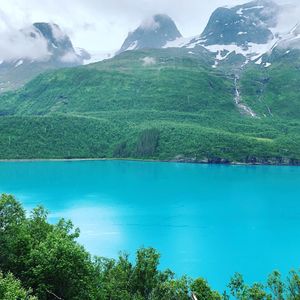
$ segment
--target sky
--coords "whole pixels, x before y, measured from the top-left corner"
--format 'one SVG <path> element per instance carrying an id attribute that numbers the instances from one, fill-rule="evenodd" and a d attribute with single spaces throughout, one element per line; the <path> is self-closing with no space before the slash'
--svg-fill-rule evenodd
<path id="1" fill-rule="evenodd" d="M 165 13 L 172 17 L 176 23 L 183 36 L 188 37 L 198 35 L 202 32 L 213 10 L 218 7 L 227 5 L 232 6 L 247 2 L 249 2 L 244 0 L 25 0 L 0 0 L 0 40 L 6 40 L 2 38 L 4 32 L 17 30 L 34 22 L 50 22 L 57 23 L 72 39 L 74 46 L 84 48 L 91 52 L 111 51 L 118 50 L 126 37 L 129 31 L 132 31 L 145 19 L 156 13 Z M 279 1 L 290 1 L 288 0 L 276 0 Z M 37 45 L 32 45 L 33 48 Z"/>

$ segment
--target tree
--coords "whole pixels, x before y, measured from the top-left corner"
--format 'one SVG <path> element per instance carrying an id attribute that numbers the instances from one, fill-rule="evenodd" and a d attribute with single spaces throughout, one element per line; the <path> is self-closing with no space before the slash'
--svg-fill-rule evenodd
<path id="1" fill-rule="evenodd" d="M 75 241 L 79 235 L 79 231 L 75 229 L 70 221 L 60 220 L 57 225 L 52 225 L 47 222 L 47 218 L 48 212 L 41 207 L 34 209 L 29 218 L 26 218 L 25 212 L 17 201 L 11 196 L 3 195 L 0 200 L 0 224 L 1 228 L 0 243 L 1 250 L 0 259 L 0 268 L 5 272 L 11 272 L 20 279 L 26 288 L 32 287 L 34 293 L 40 299 L 52 299 L 56 297 L 67 299 L 93 299 L 97 284 L 96 268 L 88 252 Z"/>
<path id="2" fill-rule="evenodd" d="M 20 281 L 14 278 L 14 277 L 10 272 L 5 278 L 1 272 L 0 273 L 0 299 L 9 300 L 36 300 L 38 299 L 31 295 L 30 296 L 31 292 L 30 290 L 26 291 L 22 286 Z"/>
<path id="3" fill-rule="evenodd" d="M 241 300 L 245 300 L 248 298 L 246 298 L 248 293 L 247 292 L 247 286 L 246 286 L 242 275 L 238 273 L 237 273 L 231 278 L 230 282 L 228 286 L 230 290 L 232 296 L 236 297 L 236 299 Z"/>
<path id="4" fill-rule="evenodd" d="M 25 212 L 22 207 L 20 203 L 17 202 L 13 196 L 7 195 L 1 195 L 0 200 L 0 269 L 6 273 L 10 271 L 11 272 L 20 275 L 25 267 L 24 262 L 25 264 L 24 258 L 30 250 L 29 236 L 25 227 L 26 219 Z"/>
<path id="5" fill-rule="evenodd" d="M 268 286 L 271 291 L 274 300 L 284 300 L 285 285 L 284 284 L 281 279 L 281 275 L 280 272 L 276 271 L 274 271 L 268 278 L 267 284 Z"/>
<path id="6" fill-rule="evenodd" d="M 183 277 L 179 279 L 174 279 L 174 274 L 171 272 L 169 272 L 167 280 L 158 283 L 158 284 L 153 290 L 150 296 L 150 300 L 190 300 L 190 284 L 191 280 L 187 277 Z"/>
<path id="7" fill-rule="evenodd" d="M 300 300 L 300 278 L 299 273 L 298 273 L 295 271 L 291 271 L 289 275 L 288 282 L 287 291 L 288 289 L 288 295 L 287 299 L 290 300 Z"/>
<path id="8" fill-rule="evenodd" d="M 192 291 L 198 299 L 205 300 L 221 300 L 221 298 L 220 294 L 214 291 L 212 291 L 207 282 L 207 281 L 201 278 L 197 278 L 191 285 L 191 289 Z"/>

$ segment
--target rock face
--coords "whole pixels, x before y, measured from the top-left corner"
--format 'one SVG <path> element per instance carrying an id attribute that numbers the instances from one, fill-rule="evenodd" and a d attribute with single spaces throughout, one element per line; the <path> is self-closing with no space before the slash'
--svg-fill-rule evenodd
<path id="1" fill-rule="evenodd" d="M 248 43 L 265 44 L 274 37 L 270 28 L 275 27 L 277 22 L 277 17 L 279 10 L 278 5 L 271 1 L 259 0 L 230 8 L 222 7 L 214 11 L 201 37 L 205 45 L 215 45 L 213 44 L 224 45 L 235 44 L 239 46 L 247 45 Z"/>
<path id="2" fill-rule="evenodd" d="M 127 38 L 118 52 L 119 53 L 129 50 L 134 50 L 150 48 L 161 48 L 169 42 L 173 41 L 182 36 L 173 20 L 169 16 L 161 14 L 158 14 L 146 20 L 133 32 L 129 33 Z"/>

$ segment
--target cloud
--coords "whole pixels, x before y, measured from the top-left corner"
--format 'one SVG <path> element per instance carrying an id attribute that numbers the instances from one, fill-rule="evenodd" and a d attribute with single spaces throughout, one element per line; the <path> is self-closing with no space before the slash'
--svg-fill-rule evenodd
<path id="1" fill-rule="evenodd" d="M 300 3 L 295 2 L 293 3 L 288 3 L 290 4 L 283 3 L 284 5 L 280 13 L 278 23 L 278 30 L 281 32 L 287 32 L 292 29 L 295 25 L 300 23 Z"/>
<path id="2" fill-rule="evenodd" d="M 75 46 L 85 48 L 92 52 L 103 50 L 117 50 L 121 45 L 128 34 L 141 24 L 142 20 L 150 17 L 155 14 L 167 14 L 171 16 L 177 24 L 180 31 L 186 36 L 191 36 L 200 34 L 206 24 L 211 13 L 216 7 L 227 4 L 228 2 L 239 4 L 244 0 L 213 0 L 209 1 L 191 0 L 110 0 L 60 0 L 59 2 L 51 0 L 1 0 L 1 9 L 5 11 L 9 18 L 15 22 L 21 27 L 28 22 L 52 22 L 58 24 L 71 38 Z M 94 24 L 90 29 L 85 23 Z"/>
<path id="3" fill-rule="evenodd" d="M 153 16 L 149 17 L 145 19 L 144 20 L 141 25 L 141 28 L 147 30 L 154 30 L 159 28 L 160 26 L 161 25 L 157 22 L 155 20 Z"/>
<path id="4" fill-rule="evenodd" d="M 156 64 L 156 62 L 155 58 L 151 57 L 143 57 L 145 58 L 141 59 L 143 61 L 143 65 L 146 66 L 148 66 Z"/>
<path id="5" fill-rule="evenodd" d="M 64 40 L 66 38 L 66 34 L 60 29 L 58 25 L 51 23 L 50 24 L 52 33 L 55 40 L 60 41 Z"/>
<path id="6" fill-rule="evenodd" d="M 79 62 L 79 57 L 75 54 L 77 53 L 71 52 L 69 52 L 67 53 L 60 58 L 61 61 L 65 63 L 72 63 Z"/>
<path id="7" fill-rule="evenodd" d="M 111 0 L 62 0 L 58 1 L 48 0 L 1 0 L 1 8 L 5 13 L 8 20 L 14 20 L 14 27 L 20 28 L 29 23 L 38 22 L 52 22 L 58 24 L 71 38 L 75 46 L 85 48 L 91 52 L 95 52 L 105 50 L 117 50 L 121 45 L 129 32 L 133 30 L 140 25 L 143 19 L 148 18 L 155 14 L 167 14 L 174 19 L 181 33 L 186 37 L 200 34 L 206 25 L 211 14 L 216 7 L 228 5 L 231 6 L 247 2 L 247 0 L 212 0 L 208 1 L 194 0 Z M 291 11 L 289 16 L 284 21 L 284 17 L 281 18 L 282 24 L 287 28 L 298 19 L 300 5 L 299 0 L 277 0 L 279 4 L 290 2 L 296 4 L 297 9 Z M 154 25 L 151 22 L 147 25 Z"/>
<path id="8" fill-rule="evenodd" d="M 35 31 L 36 38 L 32 38 L 31 34 L 34 30 L 33 27 L 29 27 L 25 30 L 20 31 L 18 28 L 14 28 L 13 24 L 10 22 L 10 18 L 2 11 L 0 9 L 0 41 L 1 39 L 0 48 L 0 61 L 8 61 L 15 60 L 21 58 L 32 60 L 44 60 L 49 57 L 49 53 L 47 47 L 47 43 L 45 39 L 41 37 L 39 33 Z"/>

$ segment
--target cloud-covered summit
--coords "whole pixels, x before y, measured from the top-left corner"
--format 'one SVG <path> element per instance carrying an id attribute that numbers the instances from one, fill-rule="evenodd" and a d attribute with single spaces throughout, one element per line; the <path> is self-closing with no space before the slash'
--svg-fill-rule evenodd
<path id="1" fill-rule="evenodd" d="M 162 14 L 158 14 L 146 19 L 145 19 L 139 27 L 134 31 L 129 33 L 129 34 L 118 53 L 128 50 L 133 50 L 149 48 L 161 48 L 168 42 L 173 41 L 182 36 L 177 27 L 175 23 L 168 15 Z"/>
<path id="2" fill-rule="evenodd" d="M 72 42 L 66 33 L 62 31 L 58 25 L 53 23 L 39 22 L 21 29 L 17 29 L 9 25 L 5 27 L 5 29 L 0 31 L 0 37 L 1 41 L 0 48 L 0 60 L 9 62 L 21 59 L 29 61 L 43 62 L 45 61 L 54 60 L 69 63 L 81 63 L 82 59 L 75 51 Z"/>
<path id="3" fill-rule="evenodd" d="M 32 26 L 24 28 L 20 30 L 11 25 L 5 18 L 1 18 L 0 21 L 0 38 L 1 41 L 0 46 L 0 61 L 8 61 L 15 60 L 21 57 L 30 60 L 44 60 L 48 58 L 50 54 L 47 46 L 47 42 L 43 36 L 38 34 Z M 30 35 L 34 32 L 36 35 L 35 39 Z M 1 17 L 1 10 L 0 15 Z"/>

